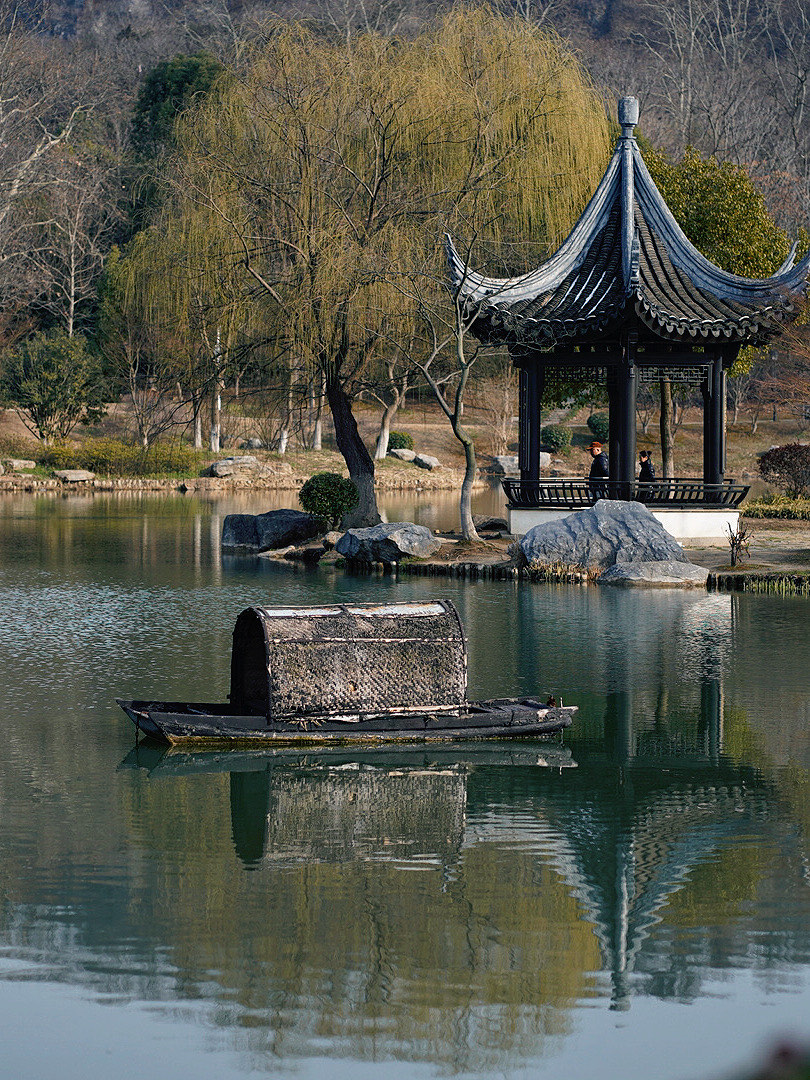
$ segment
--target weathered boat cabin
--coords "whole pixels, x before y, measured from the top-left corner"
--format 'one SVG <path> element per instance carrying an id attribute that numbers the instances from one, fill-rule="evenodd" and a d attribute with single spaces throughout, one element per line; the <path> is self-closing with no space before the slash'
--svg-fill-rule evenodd
<path id="1" fill-rule="evenodd" d="M 275 720 L 349 714 L 421 712 L 458 709 L 464 704 L 467 679 L 466 637 L 457 611 L 450 602 L 441 600 L 425 603 L 342 605 L 300 608 L 249 607 L 239 615 L 233 633 L 230 703 L 244 712 L 265 715 Z"/>

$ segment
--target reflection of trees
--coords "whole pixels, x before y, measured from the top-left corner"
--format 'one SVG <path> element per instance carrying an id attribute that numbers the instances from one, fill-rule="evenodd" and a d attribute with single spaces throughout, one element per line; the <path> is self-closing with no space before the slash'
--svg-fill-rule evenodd
<path id="1" fill-rule="evenodd" d="M 572 769 L 542 769 L 520 756 L 458 766 L 435 750 L 375 768 L 352 757 L 330 763 L 313 754 L 288 763 L 221 759 L 216 773 L 199 775 L 206 763 L 171 753 L 146 773 L 122 772 L 126 834 L 114 817 L 85 836 L 73 813 L 74 848 L 60 851 L 56 819 L 42 857 L 63 864 L 59 895 L 40 887 L 23 862 L 3 853 L 9 896 L 1 916 L 5 942 L 62 959 L 66 978 L 146 1000 L 211 999 L 238 1048 L 283 1056 L 307 1055 L 324 1040 L 347 1044 L 352 1055 L 371 1060 L 402 1056 L 477 1071 L 542 1053 L 545 1036 L 566 1032 L 568 1010 L 594 992 L 595 972 L 606 970 L 618 1005 L 638 991 L 688 999 L 699 992 L 705 962 L 719 968 L 738 963 L 752 936 L 761 937 L 760 913 L 750 901 L 766 892 L 772 902 L 798 903 L 792 818 L 757 771 L 712 754 L 708 740 L 678 741 L 661 730 L 652 745 L 634 734 L 620 742 L 642 752 L 628 760 L 610 734 Z M 807 960 L 810 935 L 799 919 L 767 927 L 772 967 Z M 692 716 L 694 731 L 711 726 L 711 717 Z M 111 851 L 122 851 L 118 872 L 110 876 Z M 618 701 L 613 711 L 626 717 L 634 711 Z"/>
<path id="2" fill-rule="evenodd" d="M 230 775 L 231 828 L 240 854 L 254 870 L 246 877 L 232 858 L 216 874 L 200 854 L 209 835 L 216 850 L 222 831 L 184 813 L 186 793 L 199 792 L 201 778 L 169 778 L 145 784 L 132 821 L 142 839 L 159 856 L 141 895 L 154 898 L 138 915 L 139 923 L 156 927 L 159 938 L 171 942 L 173 961 L 184 974 L 216 969 L 220 991 L 260 1024 L 264 1049 L 285 1054 L 306 1053 L 311 1039 L 350 1038 L 353 1052 L 369 1059 L 401 1053 L 464 1068 L 483 1068 L 505 1054 L 536 1053 L 545 1033 L 565 1030 L 565 1010 L 584 992 L 597 955 L 591 929 L 578 919 L 577 905 L 555 873 L 538 865 L 534 856 L 484 841 L 463 852 L 467 769 L 428 763 L 375 769 L 350 763 L 318 768 L 306 763 Z M 204 910 L 191 898 L 205 891 Z M 256 844 L 263 821 L 262 860 Z M 178 848 L 177 819 L 185 832 Z"/>

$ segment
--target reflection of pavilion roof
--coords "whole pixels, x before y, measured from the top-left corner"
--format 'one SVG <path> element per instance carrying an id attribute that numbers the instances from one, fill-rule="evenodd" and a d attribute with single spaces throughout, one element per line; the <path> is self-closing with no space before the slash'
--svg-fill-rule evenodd
<path id="1" fill-rule="evenodd" d="M 473 330 L 481 338 L 542 347 L 562 340 L 591 342 L 624 327 L 637 329 L 642 338 L 698 344 L 715 341 L 739 344 L 762 342 L 778 333 L 781 324 L 797 315 L 797 295 L 805 293 L 810 255 L 794 266 L 795 249 L 772 277 L 760 280 L 743 278 L 720 269 L 698 251 L 681 230 L 648 171 L 632 133 L 638 113 L 636 99 L 624 99 L 620 106 L 623 133 L 601 183 L 566 241 L 544 265 L 522 276 L 505 279 L 489 278 L 471 271 L 448 238 L 448 255 L 452 285 L 459 290 L 469 312 L 480 308 Z"/>
<path id="2" fill-rule="evenodd" d="M 577 793 L 548 788 L 542 801 L 543 818 L 519 829 L 512 839 L 535 842 L 583 907 L 585 918 L 593 925 L 613 986 L 613 1003 L 616 1008 L 627 1008 L 630 994 L 628 978 L 633 971 L 635 960 L 654 926 L 660 921 L 659 913 L 699 865 L 714 857 L 717 847 L 737 835 L 750 833 L 753 818 L 767 815 L 767 795 L 741 783 L 736 776 L 707 778 L 703 767 L 704 779 L 689 783 L 681 773 L 674 786 L 632 796 L 631 805 L 617 819 L 614 804 L 603 806 L 586 790 Z M 465 847 L 501 831 L 497 817 L 477 822 L 474 813 L 466 831 Z M 511 815 L 500 823 L 509 833 L 515 833 L 514 819 Z"/>

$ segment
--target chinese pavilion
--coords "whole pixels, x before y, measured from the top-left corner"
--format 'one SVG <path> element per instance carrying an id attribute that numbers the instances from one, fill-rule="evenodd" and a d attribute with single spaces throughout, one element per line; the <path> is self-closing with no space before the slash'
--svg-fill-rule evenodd
<path id="1" fill-rule="evenodd" d="M 447 238 L 451 283 L 460 297 L 475 336 L 491 344 L 507 344 L 520 376 L 519 415 L 519 479 L 504 480 L 512 532 L 523 533 L 532 525 L 592 504 L 596 498 L 586 481 L 540 479 L 540 407 L 546 381 L 562 376 L 606 381 L 610 416 L 608 498 L 631 499 L 636 496 L 636 394 L 639 381 L 657 382 L 661 377 L 700 385 L 704 404 L 703 478 L 663 480 L 644 492 L 645 501 L 674 536 L 723 535 L 727 525 L 737 526 L 739 505 L 748 489 L 725 478 L 725 379 L 742 346 L 762 345 L 774 339 L 797 314 L 807 286 L 810 255 L 795 264 L 795 245 L 784 264 L 769 279 L 748 279 L 724 271 L 704 257 L 682 232 L 646 167 L 633 134 L 640 110 L 636 98 L 626 97 L 619 101 L 620 138 L 602 181 L 567 239 L 544 265 L 520 277 L 497 279 L 474 273 Z"/>

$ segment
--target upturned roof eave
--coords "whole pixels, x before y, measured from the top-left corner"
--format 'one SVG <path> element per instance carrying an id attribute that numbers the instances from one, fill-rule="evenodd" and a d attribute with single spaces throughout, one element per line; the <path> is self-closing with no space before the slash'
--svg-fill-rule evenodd
<path id="1" fill-rule="evenodd" d="M 539 267 L 522 275 L 509 278 L 495 278 L 480 274 L 470 268 L 469 263 L 458 252 L 450 235 L 445 233 L 445 242 L 452 289 L 458 291 L 465 302 L 480 302 L 489 299 L 498 303 L 517 303 L 555 288 L 570 274 L 575 271 L 586 257 L 591 244 L 608 219 L 614 202 L 618 198 L 621 169 L 621 156 L 617 147 L 597 189 L 566 240 L 548 260 Z"/>
<path id="2" fill-rule="evenodd" d="M 622 290 L 625 300 L 648 286 L 638 264 L 638 232 L 633 230 L 629 245 L 625 226 L 637 209 L 649 229 L 656 234 L 673 264 L 696 289 L 728 304 L 737 304 L 748 310 L 738 316 L 714 321 L 709 332 L 696 325 L 694 318 L 671 310 L 661 317 L 662 323 L 678 324 L 678 334 L 746 339 L 750 333 L 747 326 L 757 324 L 756 339 L 777 334 L 779 323 L 796 314 L 799 297 L 807 296 L 810 252 L 798 264 L 794 264 L 795 248 L 773 276 L 765 279 L 750 279 L 725 271 L 705 257 L 685 235 L 651 177 L 630 128 L 626 126 L 596 192 L 566 240 L 550 259 L 532 272 L 509 278 L 495 278 L 477 273 L 458 252 L 448 234 L 445 239 L 452 286 L 470 308 L 480 304 L 483 318 L 486 308 L 504 310 L 520 304 L 524 306 L 555 289 L 580 268 L 615 208 L 619 209 L 622 222 L 623 263 L 628 263 L 623 272 Z M 658 306 L 650 293 L 643 305 L 655 310 Z M 583 314 L 583 325 L 592 325 L 594 313 Z"/>
<path id="3" fill-rule="evenodd" d="M 494 305 L 484 309 L 472 325 L 473 332 L 483 340 L 499 341 L 509 345 L 544 348 L 556 344 L 587 344 L 615 333 L 617 342 L 620 332 L 634 327 L 661 342 L 675 344 L 689 342 L 696 346 L 719 345 L 737 346 L 763 344 L 776 336 L 789 313 L 783 308 L 770 307 L 766 310 L 732 320 L 710 320 L 678 319 L 651 302 L 641 289 L 635 289 L 622 306 L 578 318 L 538 319 L 513 314 L 507 306 Z"/>
<path id="4" fill-rule="evenodd" d="M 760 299 L 771 300 L 775 295 L 806 294 L 808 274 L 810 270 L 810 251 L 799 263 L 794 265 L 795 245 L 790 255 L 770 278 L 751 279 L 725 271 L 705 257 L 686 236 L 665 201 L 653 179 L 634 140 L 633 145 L 633 173 L 635 202 L 648 224 L 657 234 L 665 245 L 671 261 L 699 287 L 722 299 L 748 304 Z"/>

